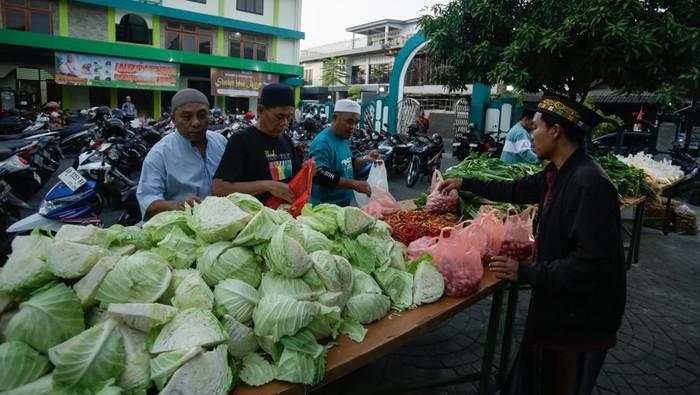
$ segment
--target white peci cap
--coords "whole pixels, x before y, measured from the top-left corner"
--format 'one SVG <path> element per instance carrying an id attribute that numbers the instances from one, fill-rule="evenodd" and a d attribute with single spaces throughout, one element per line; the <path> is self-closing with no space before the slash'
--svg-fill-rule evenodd
<path id="1" fill-rule="evenodd" d="M 342 99 L 335 102 L 334 112 L 346 112 L 360 114 L 361 112 L 361 108 L 360 104 L 352 100 L 348 99 Z"/>

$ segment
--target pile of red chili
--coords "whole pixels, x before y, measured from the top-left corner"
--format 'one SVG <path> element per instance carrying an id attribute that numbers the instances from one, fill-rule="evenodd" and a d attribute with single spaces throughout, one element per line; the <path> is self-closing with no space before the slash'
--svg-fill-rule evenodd
<path id="1" fill-rule="evenodd" d="M 415 240 L 425 236 L 438 236 L 442 228 L 454 226 L 458 222 L 458 218 L 453 214 L 449 213 L 445 214 L 439 214 L 433 213 L 423 210 L 416 210 L 414 211 L 400 211 L 396 213 L 385 216 L 384 221 L 389 224 L 392 230 L 392 237 L 397 240 L 407 245 Z"/>

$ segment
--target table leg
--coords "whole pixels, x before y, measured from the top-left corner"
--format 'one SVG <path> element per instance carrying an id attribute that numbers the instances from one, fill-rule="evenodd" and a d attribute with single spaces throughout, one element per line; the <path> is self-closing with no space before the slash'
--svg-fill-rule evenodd
<path id="1" fill-rule="evenodd" d="M 491 373 L 495 356 L 495 351 L 498 339 L 498 331 L 503 299 L 503 287 L 499 287 L 494 293 L 492 303 L 488 326 L 487 334 L 482 362 L 481 372 L 481 379 L 479 387 L 479 394 L 488 394 Z"/>
<path id="2" fill-rule="evenodd" d="M 517 284 L 510 284 L 509 288 L 506 314 L 500 360 L 498 378 L 498 385 L 502 388 L 510 369 L 510 357 L 513 338 L 513 333 L 515 317 L 517 310 L 519 291 L 520 286 Z"/>
<path id="3" fill-rule="evenodd" d="M 633 263 L 636 264 L 639 262 L 639 254 L 641 235 L 643 226 L 645 210 L 645 201 L 643 201 L 636 207 L 635 214 L 635 224 L 637 224 L 636 233 L 634 236 L 634 243 L 633 256 L 634 254 Z"/>

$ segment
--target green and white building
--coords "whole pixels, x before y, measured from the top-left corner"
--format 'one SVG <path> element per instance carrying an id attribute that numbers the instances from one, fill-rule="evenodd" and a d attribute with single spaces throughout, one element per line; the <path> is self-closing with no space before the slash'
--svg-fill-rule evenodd
<path id="1" fill-rule="evenodd" d="M 257 90 L 264 84 L 278 81 L 295 87 L 299 98 L 303 72 L 299 64 L 299 41 L 305 37 L 301 29 L 301 0 L 0 0 L 0 97 L 3 108 L 18 105 L 37 106 L 51 100 L 60 102 L 63 108 L 74 110 L 101 105 L 118 107 L 129 94 L 142 115 L 157 117 L 167 107 L 174 92 L 185 87 L 196 88 L 210 96 L 214 105 L 221 108 L 255 111 Z"/>

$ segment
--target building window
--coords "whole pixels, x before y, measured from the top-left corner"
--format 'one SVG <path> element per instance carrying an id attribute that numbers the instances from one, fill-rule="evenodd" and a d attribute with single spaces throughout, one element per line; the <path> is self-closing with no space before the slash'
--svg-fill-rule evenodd
<path id="1" fill-rule="evenodd" d="M 313 69 L 305 69 L 304 72 L 304 83 L 307 85 L 313 85 Z"/>
<path id="2" fill-rule="evenodd" d="M 389 82 L 389 78 L 391 71 L 390 64 L 378 64 L 370 65 L 369 76 L 369 83 L 374 84 L 384 84 Z"/>
<path id="3" fill-rule="evenodd" d="M 191 24 L 168 21 L 166 27 L 166 43 L 167 49 L 211 54 L 212 46 L 212 32 L 207 29 L 201 28 Z"/>
<path id="4" fill-rule="evenodd" d="M 264 0 L 236 0 L 236 10 L 240 11 L 262 15 L 263 15 L 263 8 Z"/>
<path id="5" fill-rule="evenodd" d="M 116 28 L 116 41 L 127 42 L 150 45 L 152 42 L 152 32 L 148 27 L 145 20 L 140 16 L 133 14 L 127 14 L 122 17 Z"/>
<path id="6" fill-rule="evenodd" d="M 268 61 L 268 50 L 271 44 L 270 38 L 266 36 L 247 34 L 238 32 L 230 34 L 229 49 L 229 53 L 231 57 L 241 58 L 265 61 Z"/>
<path id="7" fill-rule="evenodd" d="M 352 66 L 351 73 L 351 83 L 354 84 L 366 84 L 367 79 L 366 78 L 367 73 L 366 68 L 365 66 Z"/>
<path id="8" fill-rule="evenodd" d="M 10 29 L 27 31 L 50 34 L 52 33 L 52 11 L 50 2 L 47 0 L 4 0 L 2 4 L 2 12 L 4 19 L 4 27 Z"/>

